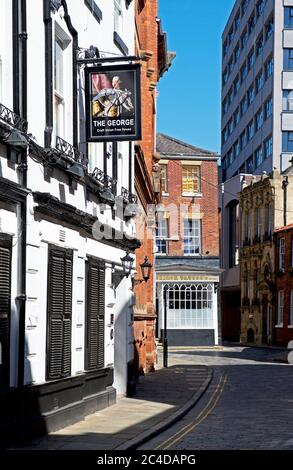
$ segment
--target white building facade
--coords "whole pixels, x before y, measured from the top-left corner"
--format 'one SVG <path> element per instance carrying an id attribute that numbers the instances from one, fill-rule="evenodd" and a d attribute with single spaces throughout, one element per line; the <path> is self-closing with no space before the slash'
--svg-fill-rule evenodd
<path id="1" fill-rule="evenodd" d="M 13 420 L 20 433 L 23 426 L 36 432 L 50 431 L 62 427 L 115 402 L 116 395 L 130 393 L 133 385 L 130 375 L 133 359 L 132 307 L 134 303 L 131 276 L 124 277 L 121 260 L 127 250 L 133 252 L 138 246 L 133 219 L 123 215 L 128 199 L 133 201 L 133 142 L 95 143 L 87 144 L 85 136 L 85 113 L 84 74 L 86 65 L 78 63 L 78 58 L 88 58 L 93 51 L 97 57 L 134 56 L 134 2 L 130 0 L 47 0 L 43 2 L 34 0 L 10 0 L 1 3 L 0 28 L 0 329 L 1 411 L 10 410 L 0 426 L 4 434 Z"/>

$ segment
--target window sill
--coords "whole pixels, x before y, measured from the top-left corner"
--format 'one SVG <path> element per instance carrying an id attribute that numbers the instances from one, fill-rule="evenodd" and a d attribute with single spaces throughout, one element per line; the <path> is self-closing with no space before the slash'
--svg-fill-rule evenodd
<path id="1" fill-rule="evenodd" d="M 184 252 L 184 256 L 187 257 L 199 257 L 202 255 L 200 254 L 195 254 L 197 253 L 193 254 L 190 253 L 186 254 Z"/>
<path id="2" fill-rule="evenodd" d="M 275 325 L 275 328 L 283 328 L 283 323 Z"/>
<path id="3" fill-rule="evenodd" d="M 182 196 L 185 197 L 201 197 L 203 196 L 202 193 L 192 193 L 182 192 Z"/>
<path id="4" fill-rule="evenodd" d="M 288 325 L 288 329 L 293 329 L 293 325 Z"/>
<path id="5" fill-rule="evenodd" d="M 169 193 L 164 193 L 163 191 L 162 196 L 163 197 L 169 196 Z"/>

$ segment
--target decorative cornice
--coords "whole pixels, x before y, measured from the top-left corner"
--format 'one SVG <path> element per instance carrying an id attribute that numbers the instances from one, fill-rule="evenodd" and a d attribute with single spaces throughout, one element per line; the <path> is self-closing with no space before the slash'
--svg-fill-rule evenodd
<path id="1" fill-rule="evenodd" d="M 141 50 L 139 53 L 139 55 L 140 59 L 147 62 L 152 58 L 153 54 L 153 52 L 149 50 Z"/>
<path id="2" fill-rule="evenodd" d="M 54 196 L 48 193 L 33 192 L 34 200 L 39 205 L 35 208 L 35 212 L 55 218 L 56 220 L 66 222 L 78 229 L 83 228 L 90 237 L 94 238 L 92 233 L 94 224 L 101 233 L 111 234 L 111 238 L 102 238 L 97 241 L 111 246 L 133 251 L 141 246 L 141 244 L 139 240 L 135 238 L 130 238 L 126 236 L 126 234 L 107 225 L 99 222 L 98 218 L 78 209 L 70 204 L 64 203 Z"/>
<path id="3" fill-rule="evenodd" d="M 149 68 L 148 66 L 147 71 L 146 73 L 147 77 L 151 77 L 155 71 L 155 69 L 150 67 Z"/>
<path id="4" fill-rule="evenodd" d="M 7 200 L 15 202 L 21 202 L 25 200 L 30 191 L 24 188 L 16 183 L 12 182 L 12 181 L 2 177 L 0 177 L 0 198 L 7 201 Z"/>

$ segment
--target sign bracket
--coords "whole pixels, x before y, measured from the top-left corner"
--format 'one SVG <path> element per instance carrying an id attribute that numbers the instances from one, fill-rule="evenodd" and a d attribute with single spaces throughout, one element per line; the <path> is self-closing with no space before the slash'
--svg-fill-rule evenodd
<path id="1" fill-rule="evenodd" d="M 97 47 L 92 46 L 88 49 L 82 48 L 77 48 L 77 64 L 80 66 L 84 65 L 93 66 L 101 65 L 105 63 L 127 63 L 136 62 L 141 60 L 141 58 L 137 56 L 105 56 L 105 53 L 101 53 Z"/>

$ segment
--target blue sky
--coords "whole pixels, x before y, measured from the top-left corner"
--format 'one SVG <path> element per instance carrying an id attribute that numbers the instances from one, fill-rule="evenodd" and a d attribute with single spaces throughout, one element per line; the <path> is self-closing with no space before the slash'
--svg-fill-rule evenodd
<path id="1" fill-rule="evenodd" d="M 221 66 L 221 35 L 235 0 L 211 0 L 207 1 L 199 0 L 159 0 L 159 15 L 162 20 L 163 29 L 167 34 L 168 51 L 176 51 L 176 57 L 171 68 L 165 74 L 161 80 L 159 86 L 157 130 L 194 145 L 210 150 L 220 152 Z"/>

